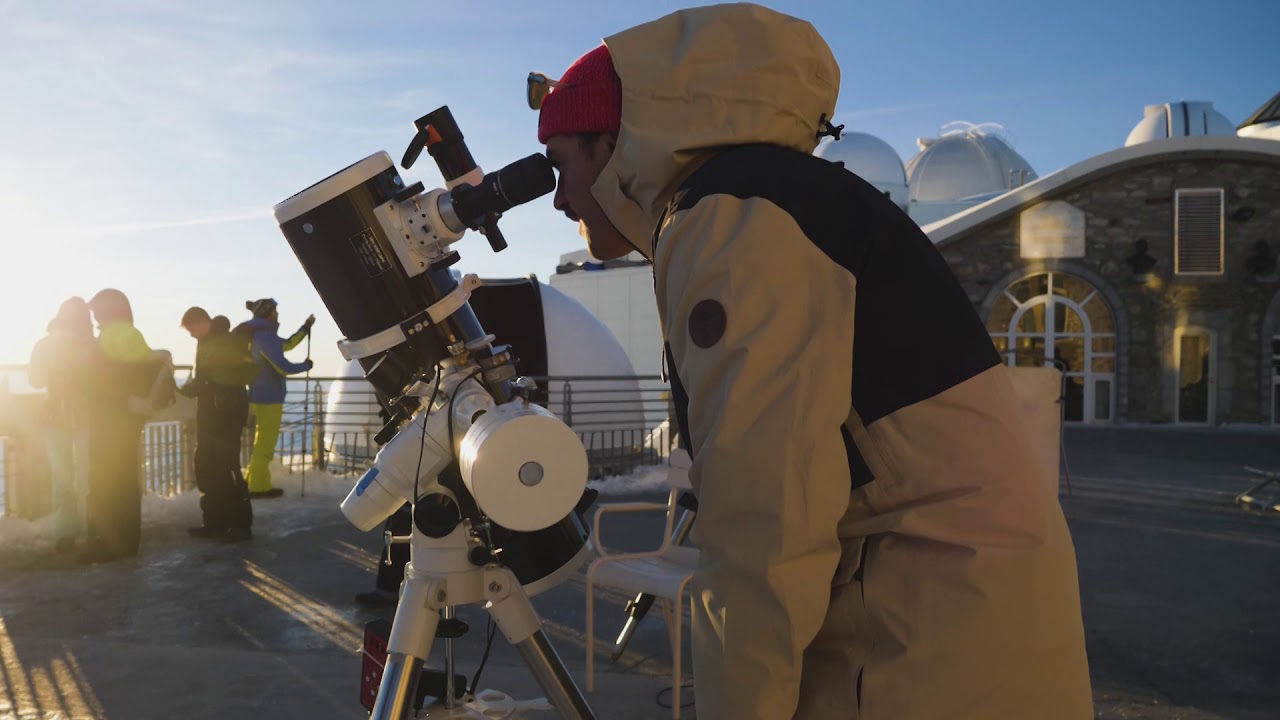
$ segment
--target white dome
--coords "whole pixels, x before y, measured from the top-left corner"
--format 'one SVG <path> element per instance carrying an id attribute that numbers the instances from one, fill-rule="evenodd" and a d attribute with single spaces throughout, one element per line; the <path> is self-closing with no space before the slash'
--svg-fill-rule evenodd
<path id="1" fill-rule="evenodd" d="M 1130 133 L 1125 143 L 1126 147 L 1142 143 L 1174 137 L 1195 136 L 1218 136 L 1235 134 L 1235 127 L 1225 116 L 1213 109 L 1212 102 L 1178 102 L 1160 105 L 1149 105 L 1144 108 L 1144 117 Z"/>
<path id="2" fill-rule="evenodd" d="M 1256 111 L 1239 126 L 1237 133 L 1240 137 L 1263 139 L 1280 140 L 1280 93 L 1278 93 Z"/>
<path id="3" fill-rule="evenodd" d="M 828 140 L 820 144 L 814 154 L 832 162 L 842 163 L 844 167 L 886 194 L 900 207 L 907 207 L 907 184 L 905 168 L 899 155 L 884 141 L 870 134 L 851 132 L 842 133 L 840 140 Z"/>
<path id="4" fill-rule="evenodd" d="M 1237 133 L 1239 137 L 1261 139 L 1280 140 L 1280 121 L 1268 121 L 1270 122 L 1258 123 L 1240 128 Z"/>
<path id="5" fill-rule="evenodd" d="M 588 420 L 588 428 L 606 436 L 594 438 L 597 449 L 611 447 L 613 440 L 607 436 L 609 428 L 634 430 L 645 426 L 644 405 L 633 367 L 625 351 L 608 328 L 582 304 L 550 285 L 539 282 L 546 341 L 548 375 L 555 377 L 574 377 L 573 387 L 587 393 L 605 392 L 610 400 L 607 422 Z M 363 453 L 371 454 L 368 439 L 381 428 L 380 407 L 371 387 L 363 378 L 363 370 L 357 359 L 345 363 L 341 377 L 353 379 L 335 382 L 328 393 L 326 431 L 332 461 L 339 462 L 344 458 L 363 459 Z M 559 415 L 565 415 L 565 397 L 562 380 L 551 386 L 547 409 Z M 583 380 L 582 376 L 605 376 L 610 380 Z M 584 413 L 578 409 L 579 421 Z"/>
<path id="6" fill-rule="evenodd" d="M 950 203 L 971 198 L 1002 193 L 1036 179 L 1037 175 L 1024 158 L 999 136 L 999 126 L 954 123 L 944 126 L 939 138 L 918 140 L 921 151 L 906 164 L 910 203 Z"/>

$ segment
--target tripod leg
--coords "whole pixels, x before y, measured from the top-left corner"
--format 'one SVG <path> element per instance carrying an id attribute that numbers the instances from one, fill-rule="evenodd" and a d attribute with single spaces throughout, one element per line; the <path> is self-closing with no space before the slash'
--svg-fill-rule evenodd
<path id="1" fill-rule="evenodd" d="M 446 708 L 453 709 L 457 703 L 455 692 L 454 642 L 451 634 L 445 638 L 445 698 Z M 443 610 L 443 617 L 446 621 L 455 619 L 455 611 L 453 607 L 447 605 Z"/>
<path id="2" fill-rule="evenodd" d="M 508 570 L 506 594 L 490 603 L 487 608 L 508 641 L 515 646 L 560 716 L 565 720 L 596 720 L 594 713 L 541 628 L 541 622 L 523 589 Z M 498 593 L 504 589 L 497 583 L 492 582 L 488 585 L 491 591 Z"/>
<path id="3" fill-rule="evenodd" d="M 438 612 L 428 609 L 427 599 L 432 584 L 409 576 L 402 587 L 401 599 L 396 611 L 388 644 L 387 659 L 374 708 L 370 716 L 371 720 L 408 720 L 412 717 L 418 682 L 425 660 L 429 655 L 440 619 Z"/>

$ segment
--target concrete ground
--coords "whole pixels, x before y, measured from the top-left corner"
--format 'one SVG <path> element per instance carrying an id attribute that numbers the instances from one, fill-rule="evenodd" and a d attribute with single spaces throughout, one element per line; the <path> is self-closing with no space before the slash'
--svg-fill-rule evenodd
<path id="1" fill-rule="evenodd" d="M 382 614 L 355 606 L 351 595 L 371 587 L 379 537 L 355 531 L 327 500 L 304 513 L 260 517 L 253 542 L 231 546 L 198 544 L 184 534 L 199 513 L 170 513 L 146 526 L 141 559 L 83 568 L 50 559 L 48 553 L 0 548 L 0 718 L 364 718 L 359 699 L 361 628 Z M 1181 718 L 1186 720 L 1274 718 L 1280 713 L 1280 628 L 1272 608 L 1280 596 L 1280 517 L 1237 509 L 1231 498 L 1250 482 L 1240 469 L 1245 464 L 1280 469 L 1280 443 L 1272 433 L 1249 431 L 1202 432 L 1166 429 L 1072 429 L 1067 435 L 1068 467 L 1063 500 L 1075 537 L 1098 718 L 1114 719 Z M 623 596 L 610 594 L 602 602 L 597 644 L 602 660 L 591 701 L 599 718 L 627 720 L 669 717 L 670 652 L 659 612 L 645 621 L 619 664 L 608 662 L 608 644 L 622 617 Z M 583 586 L 580 575 L 533 600 L 556 647 L 580 685 L 583 681 L 584 627 Z M 479 684 L 524 699 L 542 695 L 517 654 L 499 635 Z M 472 629 L 458 644 L 459 673 L 473 674 L 484 649 L 485 613 L 467 607 L 459 613 Z M 626 517 L 604 536 L 606 544 L 635 548 L 657 539 L 656 518 Z"/>

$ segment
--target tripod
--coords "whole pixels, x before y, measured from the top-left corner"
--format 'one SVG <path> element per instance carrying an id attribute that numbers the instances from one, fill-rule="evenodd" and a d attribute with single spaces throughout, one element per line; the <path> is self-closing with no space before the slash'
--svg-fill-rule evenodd
<path id="1" fill-rule="evenodd" d="M 418 680 L 435 639 L 442 611 L 448 620 L 457 606 L 482 604 L 507 639 L 516 648 L 557 711 L 564 720 L 595 720 L 594 714 L 549 641 L 527 595 L 510 568 L 490 566 L 478 567 L 470 561 L 470 551 L 475 547 L 468 522 L 463 522 L 444 538 L 431 538 L 415 526 L 410 540 L 413 559 L 405 568 L 405 577 L 387 648 L 387 658 L 371 720 L 406 720 L 412 716 Z M 446 638 L 444 699 L 428 710 L 428 717 L 484 718 L 481 714 L 461 704 L 456 698 L 451 640 Z"/>

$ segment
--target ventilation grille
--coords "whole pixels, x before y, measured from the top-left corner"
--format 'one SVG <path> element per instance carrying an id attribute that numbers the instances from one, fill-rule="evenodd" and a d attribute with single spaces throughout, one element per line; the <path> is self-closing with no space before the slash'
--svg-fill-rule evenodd
<path id="1" fill-rule="evenodd" d="M 1175 273 L 1182 275 L 1218 275 L 1223 273 L 1224 252 L 1223 231 L 1223 209 L 1224 197 L 1222 189 L 1179 189 L 1175 195 Z"/>

